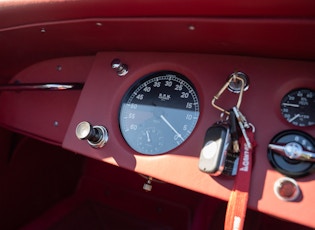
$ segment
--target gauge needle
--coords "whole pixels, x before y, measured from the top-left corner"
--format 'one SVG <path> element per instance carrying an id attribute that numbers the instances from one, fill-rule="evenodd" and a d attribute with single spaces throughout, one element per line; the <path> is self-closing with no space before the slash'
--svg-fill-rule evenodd
<path id="1" fill-rule="evenodd" d="M 290 121 L 290 123 L 299 117 L 300 117 L 300 114 L 296 114 L 295 116 L 288 120 L 289 123 Z"/>
<path id="2" fill-rule="evenodd" d="M 146 130 L 147 142 L 148 142 L 152 141 L 150 139 L 149 132 L 147 131 Z"/>
<path id="3" fill-rule="evenodd" d="M 281 104 L 284 106 L 297 107 L 298 109 L 299 105 L 299 104 L 283 103 Z"/>
<path id="4" fill-rule="evenodd" d="M 181 135 L 179 132 L 178 134 L 178 132 L 170 123 L 163 115 L 160 115 L 161 119 L 170 127 L 181 140 L 184 141 L 184 140 Z"/>

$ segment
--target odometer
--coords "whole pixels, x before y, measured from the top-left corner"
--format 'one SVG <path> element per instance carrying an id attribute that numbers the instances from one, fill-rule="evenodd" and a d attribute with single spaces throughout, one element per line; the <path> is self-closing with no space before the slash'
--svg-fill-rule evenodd
<path id="1" fill-rule="evenodd" d="M 161 154 L 169 151 L 181 145 L 190 135 L 195 127 L 199 117 L 199 102 L 198 95 L 194 86 L 186 77 L 178 73 L 170 71 L 161 71 L 150 74 L 141 79 L 134 84 L 130 88 L 123 98 L 121 103 L 119 119 L 121 133 L 130 147 L 139 153 L 151 155 Z"/>

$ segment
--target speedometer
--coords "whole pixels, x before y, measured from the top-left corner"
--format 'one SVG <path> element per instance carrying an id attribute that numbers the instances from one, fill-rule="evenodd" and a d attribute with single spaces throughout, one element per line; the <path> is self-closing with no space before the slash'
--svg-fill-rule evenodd
<path id="1" fill-rule="evenodd" d="M 302 127 L 315 125 L 315 91 L 310 89 L 304 88 L 300 88 L 302 89 L 297 89 L 293 90 L 288 93 L 282 98 L 281 105 L 281 112 L 284 118 L 290 123 L 296 126 Z"/>
<path id="2" fill-rule="evenodd" d="M 193 131 L 199 118 L 199 101 L 197 91 L 191 82 L 183 75 L 176 72 L 168 71 L 159 71 L 146 76 L 133 84 L 121 101 L 119 120 L 121 133 L 128 144 L 131 148 L 140 153 L 150 155 L 155 155 L 165 153 L 181 145 L 190 135 Z"/>

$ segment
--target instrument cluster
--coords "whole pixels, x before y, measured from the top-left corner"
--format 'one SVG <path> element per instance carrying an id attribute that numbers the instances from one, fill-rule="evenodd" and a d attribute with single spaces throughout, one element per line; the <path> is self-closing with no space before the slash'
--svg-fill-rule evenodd
<path id="1" fill-rule="evenodd" d="M 11 128 L 43 140 L 60 145 L 65 149 L 160 180 L 223 200 L 228 200 L 234 183 L 234 169 L 238 159 L 233 154 L 225 158 L 234 162 L 231 167 L 231 176 L 221 175 L 213 176 L 200 170 L 199 160 L 202 151 L 206 161 L 213 157 L 213 148 L 223 153 L 217 146 L 225 146 L 225 142 L 215 141 L 214 137 L 229 137 L 229 130 L 220 125 L 219 131 L 211 129 L 207 136 L 207 130 L 220 121 L 222 112 L 212 106 L 211 101 L 233 73 L 243 74 L 246 81 L 239 110 L 255 128 L 254 138 L 257 143 L 253 159 L 252 182 L 248 207 L 285 219 L 293 220 L 306 225 L 314 218 L 309 216 L 296 217 L 295 213 L 298 208 L 310 210 L 315 200 L 313 189 L 315 176 L 314 169 L 314 100 L 315 72 L 313 63 L 287 60 L 220 55 L 176 53 L 100 52 L 96 56 L 86 57 L 72 57 L 49 60 L 26 69 L 17 75 L 11 82 L 32 83 L 41 82 L 44 70 L 49 82 L 77 82 L 84 83 L 82 90 L 37 91 L 5 92 L 1 94 L 0 101 L 3 106 L 2 123 Z M 284 202 L 278 199 L 272 190 L 277 180 L 283 177 L 294 178 L 304 198 L 293 202 Z M 216 102 L 217 106 L 229 111 L 236 106 L 240 97 L 239 84 L 233 81 Z M 217 156 L 217 165 L 213 167 L 215 175 L 225 164 L 221 164 L 222 155 Z M 287 180 L 280 180 L 275 191 L 281 191 L 281 186 L 291 182 Z M 36 118 L 25 119 L 25 113 L 37 114 Z M 56 66 L 62 66 L 62 70 L 56 70 Z M 205 137 L 210 137 L 205 143 Z M 122 62 L 117 61 L 118 57 Z"/>

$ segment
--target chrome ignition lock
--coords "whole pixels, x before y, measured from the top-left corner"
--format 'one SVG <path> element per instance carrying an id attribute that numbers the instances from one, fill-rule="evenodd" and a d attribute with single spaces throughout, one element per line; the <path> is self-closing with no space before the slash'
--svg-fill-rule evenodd
<path id="1" fill-rule="evenodd" d="M 234 93 L 239 93 L 242 91 L 247 91 L 249 87 L 249 80 L 248 76 L 245 73 L 237 71 L 233 73 L 228 77 L 227 81 L 231 81 L 230 82 L 228 86 L 228 90 Z"/>

